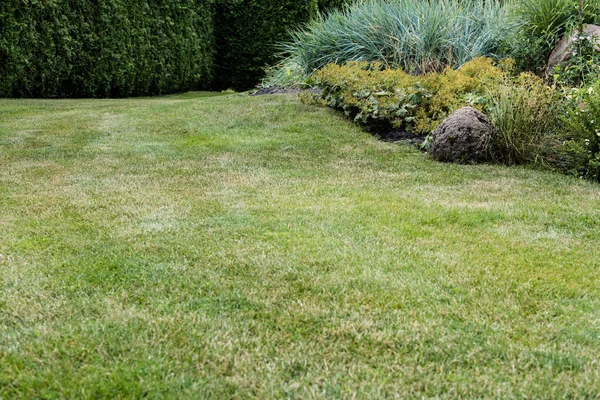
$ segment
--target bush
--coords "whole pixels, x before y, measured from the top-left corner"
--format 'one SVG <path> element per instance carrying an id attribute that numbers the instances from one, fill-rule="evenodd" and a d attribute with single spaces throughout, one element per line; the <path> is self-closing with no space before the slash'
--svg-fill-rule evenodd
<path id="1" fill-rule="evenodd" d="M 510 164 L 517 164 L 543 162 L 548 152 L 549 140 L 555 132 L 559 124 L 560 108 L 560 98 L 554 89 L 547 86 L 542 79 L 530 73 L 525 73 L 516 78 L 505 77 L 503 81 L 499 86 L 490 89 L 490 101 L 488 107 L 490 119 L 495 129 L 491 145 L 491 153 L 497 160 Z"/>
<path id="2" fill-rule="evenodd" d="M 585 33 L 578 35 L 574 38 L 576 45 L 573 51 L 574 53 L 568 61 L 562 65 L 556 66 L 554 72 L 554 82 L 559 85 L 569 87 L 587 86 L 600 79 L 600 52 L 596 52 L 596 47 L 600 44 L 595 37 Z"/>
<path id="3" fill-rule="evenodd" d="M 554 163 L 563 171 L 600 182 L 600 80 L 588 88 L 574 89 L 569 94 L 569 106 L 562 120 L 563 126 L 561 137 L 562 145 L 558 150 L 558 155 L 557 159 L 560 163 Z"/>
<path id="4" fill-rule="evenodd" d="M 305 76 L 331 63 L 342 64 L 351 61 L 378 62 L 389 68 L 401 68 L 412 74 L 443 71 L 447 66 L 458 67 L 475 57 L 486 55 L 493 56 L 506 35 L 504 29 L 507 13 L 502 1 L 495 0 L 431 1 L 413 0 L 364 0 L 350 5 L 343 10 L 333 11 L 325 17 L 313 21 L 303 29 L 294 33 L 291 41 L 284 46 L 284 51 L 288 56 L 281 66 L 283 71 L 295 71 L 290 77 Z M 277 84 L 290 75 L 279 73 L 268 83 Z"/>
<path id="5" fill-rule="evenodd" d="M 59 0 L 1 0 L 0 5 L 0 74 L 3 78 L 0 84 L 0 97 L 119 97 L 177 92 L 208 87 L 211 83 L 214 57 L 213 10 L 212 0 L 180 0 L 176 1 L 158 0 L 105 0 L 100 2 L 93 0 L 63 1 Z"/>
<path id="6" fill-rule="evenodd" d="M 391 127 L 426 135 L 433 131 L 441 121 L 458 108 L 469 105 L 482 109 L 486 106 L 487 86 L 493 86 L 502 80 L 506 73 L 488 58 L 477 58 L 465 64 L 459 71 L 447 67 L 441 74 L 433 73 L 421 76 L 413 76 L 401 70 L 385 68 L 379 63 L 351 62 L 343 66 L 331 64 L 314 74 L 315 83 L 323 88 L 321 99 L 332 107 L 343 111 L 361 125 L 377 130 Z"/>
<path id="7" fill-rule="evenodd" d="M 317 0 L 217 0 L 217 8 L 215 25 L 217 42 L 216 77 L 216 87 L 243 90 L 254 87 L 265 75 L 265 68 L 277 62 L 277 44 L 289 38 L 289 31 L 316 16 L 318 12 Z"/>

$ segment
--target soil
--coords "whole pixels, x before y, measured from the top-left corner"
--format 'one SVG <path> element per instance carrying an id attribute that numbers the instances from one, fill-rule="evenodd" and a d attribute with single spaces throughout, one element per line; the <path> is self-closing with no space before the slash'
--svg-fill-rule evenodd
<path id="1" fill-rule="evenodd" d="M 287 87 L 281 86 L 272 86 L 270 87 L 265 87 L 259 88 L 249 94 L 252 96 L 270 95 L 279 94 L 298 94 L 304 91 L 310 92 L 314 94 L 319 94 L 322 90 L 318 88 L 305 89 L 297 86 L 291 86 Z"/>
<path id="2" fill-rule="evenodd" d="M 276 94 L 296 94 L 301 92 L 303 90 L 299 87 L 295 86 L 290 87 L 276 86 L 272 86 L 270 87 L 265 87 L 259 88 L 255 91 L 250 93 L 250 97 L 251 96 L 271 95 Z"/>
<path id="3" fill-rule="evenodd" d="M 413 134 L 414 133 L 407 132 L 400 130 L 391 130 L 375 133 L 381 140 L 385 142 L 398 143 L 405 143 L 419 147 L 422 145 L 425 140 L 425 137 Z"/>

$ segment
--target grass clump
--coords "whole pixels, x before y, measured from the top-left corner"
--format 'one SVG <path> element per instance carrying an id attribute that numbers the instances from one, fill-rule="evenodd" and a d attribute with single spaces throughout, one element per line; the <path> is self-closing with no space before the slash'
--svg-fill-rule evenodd
<path id="1" fill-rule="evenodd" d="M 411 74 L 417 75 L 432 72 L 441 72 L 447 67 L 457 68 L 473 58 L 483 56 L 499 59 L 508 57 L 513 58 L 519 71 L 543 72 L 549 55 L 560 39 L 583 24 L 600 24 L 600 0 L 585 0 L 583 9 L 579 10 L 579 0 L 447 0 L 431 1 L 409 0 L 365 0 L 352 3 L 312 21 L 305 27 L 294 32 L 290 41 L 282 45 L 282 55 L 287 58 L 272 70 L 265 84 L 300 84 L 315 71 L 331 63 L 342 65 L 351 61 L 378 62 L 389 68 L 400 68 Z"/>
<path id="2" fill-rule="evenodd" d="M 549 139 L 559 130 L 561 107 L 561 97 L 559 93 L 549 86 L 540 78 L 531 73 L 524 73 L 516 78 L 507 77 L 496 87 L 490 89 L 488 112 L 495 129 L 492 144 L 492 153 L 497 160 L 511 164 L 536 163 L 544 163 L 548 151 Z"/>

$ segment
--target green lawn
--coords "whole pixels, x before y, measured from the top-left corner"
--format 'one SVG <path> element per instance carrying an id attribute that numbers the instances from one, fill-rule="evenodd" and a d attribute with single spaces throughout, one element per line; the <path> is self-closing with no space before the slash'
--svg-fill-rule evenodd
<path id="1" fill-rule="evenodd" d="M 600 398 L 600 186 L 549 172 L 498 166 L 463 166 L 438 163 L 408 146 L 380 142 L 329 110 L 300 104 L 294 96 L 245 97 L 237 95 L 210 97 L 195 94 L 157 98 L 118 100 L 0 100 L 0 398 L 379 398 L 383 397 Z"/>

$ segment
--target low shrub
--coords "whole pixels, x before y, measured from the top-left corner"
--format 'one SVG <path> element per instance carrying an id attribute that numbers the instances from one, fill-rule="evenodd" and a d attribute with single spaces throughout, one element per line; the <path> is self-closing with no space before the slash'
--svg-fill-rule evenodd
<path id="1" fill-rule="evenodd" d="M 357 123 L 375 130 L 390 127 L 401 129 L 423 135 L 429 134 L 446 117 L 458 108 L 468 105 L 481 109 L 485 107 L 489 86 L 493 86 L 502 80 L 506 74 L 505 70 L 495 65 L 491 59 L 481 57 L 468 62 L 459 70 L 447 68 L 441 73 L 432 73 L 420 76 L 415 76 L 398 69 L 385 68 L 381 63 L 351 62 L 343 66 L 332 64 L 314 73 L 314 83 L 323 88 L 320 99 L 330 106 L 343 111 Z"/>
<path id="2" fill-rule="evenodd" d="M 351 62 L 343 66 L 331 64 L 313 74 L 314 83 L 324 89 L 319 95 L 319 100 L 331 107 L 341 110 L 354 121 L 372 131 L 397 129 L 424 135 L 432 133 L 443 120 L 456 110 L 465 106 L 472 106 L 489 115 L 494 128 L 488 151 L 496 161 L 509 164 L 544 163 L 552 152 L 552 143 L 560 123 L 560 115 L 562 111 L 562 98 L 559 91 L 547 85 L 544 80 L 531 73 L 523 73 L 517 76 L 513 75 L 514 61 L 507 59 L 497 64 L 489 58 L 480 57 L 470 61 L 457 70 L 446 68 L 443 72 L 414 76 L 401 70 L 385 68 L 379 63 Z"/>
<path id="3" fill-rule="evenodd" d="M 555 165 L 564 172 L 575 174 L 582 177 L 600 182 L 600 79 L 592 85 L 586 88 L 572 89 L 568 95 L 568 108 L 562 119 L 562 130 L 560 138 L 562 145 L 557 150 L 558 156 Z"/>

